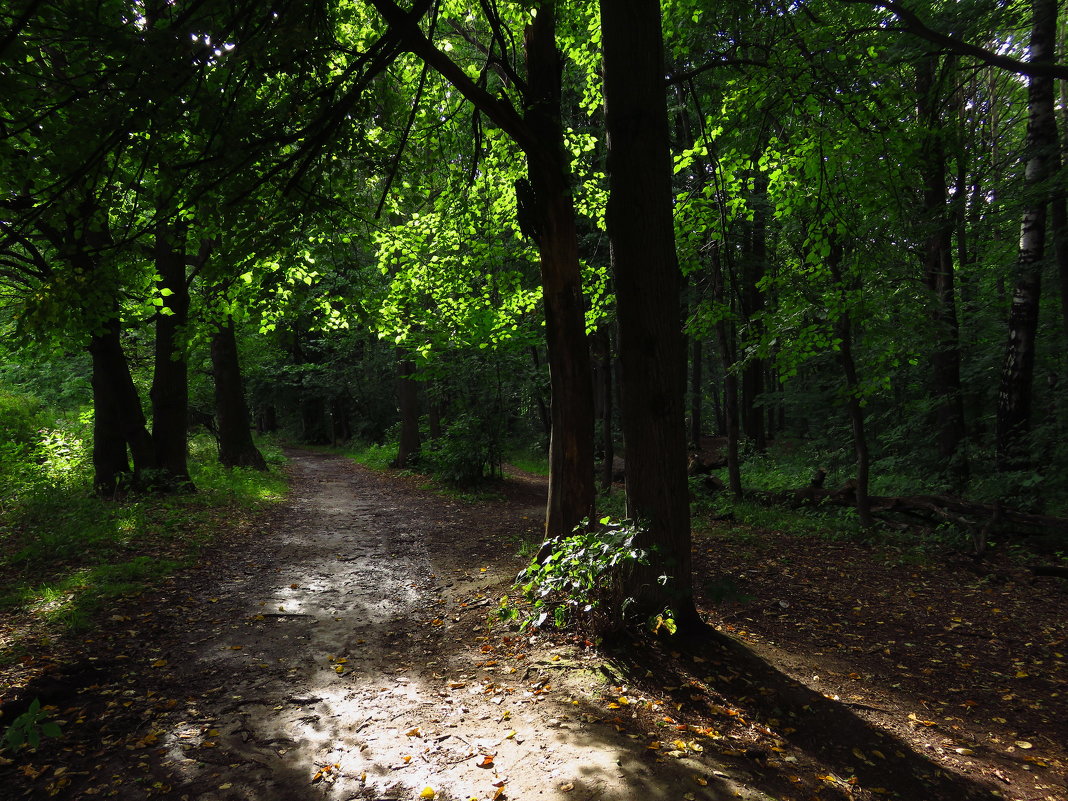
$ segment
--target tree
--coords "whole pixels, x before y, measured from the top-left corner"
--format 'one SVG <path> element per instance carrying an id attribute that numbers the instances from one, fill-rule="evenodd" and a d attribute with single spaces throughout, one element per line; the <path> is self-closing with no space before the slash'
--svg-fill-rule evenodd
<path id="1" fill-rule="evenodd" d="M 616 294 L 621 368 L 621 410 L 626 462 L 627 514 L 646 529 L 638 545 L 651 548 L 652 560 L 628 580 L 628 593 L 637 599 L 639 611 L 653 615 L 668 607 L 679 624 L 687 629 L 698 623 L 691 583 L 691 541 L 684 418 L 685 350 L 680 307 L 681 278 L 676 255 L 672 214 L 671 165 L 659 0 L 600 0 L 604 70 L 605 116 L 608 139 L 609 198 L 606 213 Z"/>
<path id="2" fill-rule="evenodd" d="M 1031 425 L 1032 389 L 1037 341 L 1042 270 L 1046 251 L 1046 233 L 1050 191 L 1048 183 L 1059 161 L 1053 78 L 1033 74 L 1028 81 L 1028 113 L 1026 151 L 1026 182 L 1028 194 L 1021 224 L 1016 274 L 1008 325 L 1009 337 L 1005 352 L 997 408 L 997 465 L 1000 470 L 1024 469 L 1031 464 L 1026 441 Z M 1055 0 L 1033 0 L 1033 22 L 1030 40 L 1030 60 L 1035 63 L 1052 62 L 1055 54 L 1057 7 Z"/>

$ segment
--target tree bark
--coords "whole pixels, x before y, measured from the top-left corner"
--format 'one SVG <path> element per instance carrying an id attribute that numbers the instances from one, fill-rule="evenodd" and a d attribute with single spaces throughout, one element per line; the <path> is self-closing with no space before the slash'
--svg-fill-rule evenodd
<path id="1" fill-rule="evenodd" d="M 741 304 L 742 317 L 750 328 L 754 327 L 757 316 L 764 308 L 764 299 L 758 284 L 765 274 L 767 256 L 766 223 L 768 205 L 767 192 L 767 177 L 761 170 L 755 170 L 754 178 L 753 219 L 749 243 L 749 253 L 742 271 Z M 766 450 L 767 440 L 764 410 L 757 402 L 765 390 L 764 377 L 766 370 L 766 360 L 751 356 L 742 368 L 741 390 L 741 412 L 742 426 L 746 436 L 760 452 Z"/>
<path id="2" fill-rule="evenodd" d="M 1058 146 L 1053 81 L 1047 77 L 1031 76 L 1028 87 L 1029 118 L 1027 127 L 1025 180 L 1028 198 L 1022 221 L 1015 283 L 1009 320 L 1009 337 L 1003 365 L 996 420 L 996 466 L 1001 471 L 1027 469 L 1032 463 L 1026 442 L 1031 426 L 1032 390 L 1041 285 L 1041 272 L 1044 259 L 1049 195 L 1048 182 L 1053 173 Z M 1055 56 L 1057 0 L 1033 0 L 1033 24 L 1029 48 L 1031 61 L 1052 61 Z"/>
<path id="3" fill-rule="evenodd" d="M 923 136 L 921 150 L 922 210 L 927 229 L 923 263 L 924 281 L 931 295 L 930 318 L 933 327 L 934 347 L 931 366 L 932 386 L 935 403 L 936 440 L 939 460 L 943 469 L 953 477 L 959 489 L 967 478 L 967 462 L 961 449 L 965 436 L 963 399 L 960 375 L 961 358 L 959 329 L 954 286 L 953 242 L 953 220 L 949 213 L 945 145 L 945 125 L 940 108 L 941 102 L 937 79 L 939 57 L 934 53 L 924 56 L 917 66 L 917 114 Z"/>
<path id="4" fill-rule="evenodd" d="M 181 234 L 160 230 L 156 234 L 155 251 L 155 267 L 159 277 L 158 288 L 165 296 L 156 317 L 156 328 L 153 381 L 150 393 L 152 409 L 152 440 L 155 453 L 155 467 L 163 473 L 160 478 L 165 485 L 162 489 L 186 491 L 193 489 L 188 472 L 188 364 L 184 339 L 190 301 L 185 266 L 186 256 Z"/>
<path id="5" fill-rule="evenodd" d="M 561 110 L 561 85 L 562 65 L 555 38 L 555 3 L 544 2 L 527 30 L 525 38 L 528 90 L 524 119 L 534 145 L 528 152 L 528 175 L 535 202 L 551 390 L 550 476 L 545 529 L 547 541 L 569 535 L 582 519 L 593 515 L 595 500 L 593 444 L 594 415 L 591 359 L 585 327 L 585 313 L 578 254 L 578 240 L 570 182 L 569 157 L 565 154 Z"/>
<path id="6" fill-rule="evenodd" d="M 418 457 L 421 447 L 419 424 L 418 384 L 413 378 L 416 368 L 415 364 L 403 349 L 397 347 L 397 374 L 396 387 L 400 417 L 400 433 L 398 453 L 393 465 L 399 468 L 408 467 Z"/>
<path id="7" fill-rule="evenodd" d="M 615 456 L 614 439 L 614 405 L 613 401 L 614 385 L 612 376 L 614 359 L 613 358 L 612 339 L 609 328 L 606 324 L 596 333 L 602 345 L 599 350 L 600 362 L 600 380 L 602 439 L 602 467 L 600 481 L 602 491 L 607 494 L 611 492 L 613 481 L 613 464 Z"/>
<path id="8" fill-rule="evenodd" d="M 726 315 L 719 315 L 715 325 L 723 369 L 723 391 L 722 430 L 725 436 L 727 446 L 728 486 L 734 498 L 741 499 L 743 494 L 740 472 L 739 443 L 740 432 L 739 413 L 739 381 L 733 365 L 737 362 L 734 324 L 732 319 Z M 729 305 L 726 289 L 726 279 L 721 261 L 720 251 L 717 246 L 712 253 L 713 297 L 717 303 Z"/>
<path id="9" fill-rule="evenodd" d="M 660 8 L 658 0 L 600 0 L 603 55 L 609 196 L 606 217 L 617 299 L 622 398 L 621 415 L 626 452 L 627 514 L 645 528 L 638 544 L 651 549 L 650 564 L 637 569 L 626 590 L 636 601 L 637 611 L 652 615 L 669 607 L 682 630 L 700 623 L 693 601 L 684 408 L 686 358 L 680 306 L 681 276 L 676 257 L 672 216 L 671 162 L 665 88 Z"/>
<path id="10" fill-rule="evenodd" d="M 122 474 L 129 472 L 129 464 L 126 460 L 127 445 L 133 460 L 133 486 L 137 486 L 144 471 L 155 466 L 154 451 L 139 397 L 131 376 L 120 338 L 121 325 L 117 317 L 112 317 L 104 322 L 100 330 L 91 335 L 89 347 L 92 363 L 92 384 L 95 408 L 101 410 L 94 424 L 93 462 L 94 466 L 94 484 L 102 494 L 112 494 L 122 482 Z"/>
<path id="11" fill-rule="evenodd" d="M 210 350 L 214 386 L 215 412 L 219 443 L 219 462 L 227 467 L 250 467 L 261 471 L 267 469 L 266 462 L 254 442 L 251 434 L 250 417 L 245 397 L 233 320 L 228 318 L 224 323 L 218 324 L 212 336 Z"/>
<path id="12" fill-rule="evenodd" d="M 840 341 L 837 355 L 845 380 L 847 413 L 852 428 L 856 465 L 855 505 L 861 525 L 866 529 L 874 525 L 869 494 L 870 455 L 866 437 L 864 408 L 861 404 L 859 380 L 853 355 L 853 329 L 851 315 L 843 311 L 841 317 L 835 322 L 836 333 Z M 837 242 L 832 242 L 828 265 L 832 277 L 840 292 L 845 293 L 846 289 L 841 268 L 843 257 L 843 247 Z"/>
<path id="13" fill-rule="evenodd" d="M 702 338 L 693 334 L 691 338 L 690 404 L 690 439 L 691 447 L 696 451 L 700 451 L 702 446 L 702 439 L 703 380 L 702 374 L 703 358 Z"/>

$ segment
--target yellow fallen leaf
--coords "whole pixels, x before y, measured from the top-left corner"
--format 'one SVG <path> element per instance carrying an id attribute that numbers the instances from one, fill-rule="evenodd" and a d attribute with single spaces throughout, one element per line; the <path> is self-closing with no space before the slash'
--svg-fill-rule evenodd
<path id="1" fill-rule="evenodd" d="M 158 668 L 166 666 L 169 662 L 165 659 L 158 659 L 151 663 L 151 667 Z"/>
<path id="2" fill-rule="evenodd" d="M 419 797 L 423 799 L 432 799 L 436 797 L 436 791 L 431 787 L 427 785 L 421 792 Z"/>
<path id="3" fill-rule="evenodd" d="M 571 792 L 574 788 L 574 784 L 569 782 L 568 783 L 562 784 L 559 789 L 563 792 Z"/>
<path id="4" fill-rule="evenodd" d="M 516 737 L 517 733 L 515 730 L 511 730 L 506 734 L 505 739 L 512 739 Z"/>
<path id="5" fill-rule="evenodd" d="M 414 727 L 404 733 L 409 737 L 421 737 L 422 735 L 421 731 L 419 727 Z"/>
<path id="6" fill-rule="evenodd" d="M 345 668 L 344 666 L 339 664 L 340 665 L 336 665 L 334 669 L 337 674 L 340 675 L 344 674 Z"/>
<path id="7" fill-rule="evenodd" d="M 402 758 L 403 762 L 406 764 L 410 763 L 412 759 L 412 755 L 404 755 Z"/>
<path id="8" fill-rule="evenodd" d="M 1015 745 L 1020 748 L 1026 750 L 1033 748 L 1033 744 L 1027 741 L 1015 741 Z"/>

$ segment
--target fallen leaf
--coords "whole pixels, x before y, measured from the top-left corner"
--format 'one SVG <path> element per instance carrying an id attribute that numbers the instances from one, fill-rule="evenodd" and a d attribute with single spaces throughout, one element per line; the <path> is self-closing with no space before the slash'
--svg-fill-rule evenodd
<path id="1" fill-rule="evenodd" d="M 482 760 L 479 764 L 479 768 L 488 768 L 493 767 L 494 763 L 494 756 L 486 754 L 488 755 L 484 755 Z"/>
<path id="2" fill-rule="evenodd" d="M 1033 744 L 1027 741 L 1019 740 L 1014 743 L 1017 747 L 1026 750 L 1033 748 Z"/>
<path id="3" fill-rule="evenodd" d="M 423 799 L 432 799 L 436 797 L 436 792 L 431 786 L 427 786 L 420 793 L 419 797 Z"/>
<path id="4" fill-rule="evenodd" d="M 574 788 L 574 784 L 569 782 L 561 785 L 559 789 L 563 792 L 571 792 Z"/>

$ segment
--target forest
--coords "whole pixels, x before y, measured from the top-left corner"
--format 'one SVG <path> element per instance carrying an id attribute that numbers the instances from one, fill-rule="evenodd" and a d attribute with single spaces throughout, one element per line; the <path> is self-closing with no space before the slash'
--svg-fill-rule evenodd
<path id="1" fill-rule="evenodd" d="M 705 630 L 710 577 L 698 534 L 718 525 L 818 528 L 840 539 L 946 563 L 988 582 L 1021 570 L 1060 601 L 1068 568 L 1068 209 L 1061 159 L 1068 148 L 1068 16 L 1055 0 L 816 0 L 755 2 L 684 0 L 271 0 L 9 0 L 0 11 L 0 577 L 0 611 L 16 617 L 52 603 L 80 627 L 115 598 L 159 580 L 209 543 L 202 531 L 249 520 L 285 494 L 280 447 L 349 454 L 404 477 L 427 476 L 457 498 L 487 498 L 518 475 L 547 475 L 515 602 L 499 613 L 527 631 L 593 614 L 595 628 L 686 635 Z M 27 736 L 40 737 L 39 712 L 15 706 Z M 735 578 L 713 593 L 728 605 L 745 602 Z M 89 583 L 98 595 L 83 609 L 67 602 Z M 0 660 L 12 664 L 35 650 L 24 642 Z"/>

